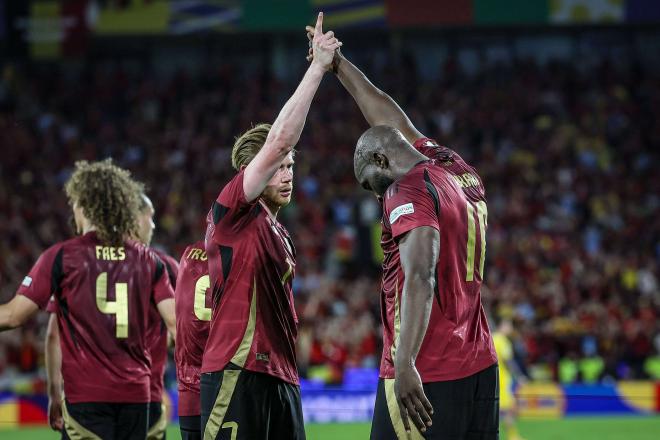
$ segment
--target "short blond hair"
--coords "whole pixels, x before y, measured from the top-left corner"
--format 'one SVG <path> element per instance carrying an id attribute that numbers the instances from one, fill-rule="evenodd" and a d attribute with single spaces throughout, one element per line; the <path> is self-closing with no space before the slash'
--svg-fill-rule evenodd
<path id="1" fill-rule="evenodd" d="M 261 149 L 265 143 L 271 128 L 271 124 L 261 123 L 248 130 L 238 137 L 233 145 L 231 158 L 233 169 L 240 170 L 241 166 L 247 166 Z"/>

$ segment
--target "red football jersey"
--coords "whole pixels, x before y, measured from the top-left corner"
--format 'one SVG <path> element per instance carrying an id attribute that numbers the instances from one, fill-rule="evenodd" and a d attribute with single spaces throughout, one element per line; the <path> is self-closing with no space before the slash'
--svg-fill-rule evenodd
<path id="1" fill-rule="evenodd" d="M 212 310 L 211 305 L 210 282 L 207 258 L 203 240 L 187 247 L 182 255 L 175 293 L 177 324 L 177 332 L 175 356 L 179 395 L 178 416 L 195 416 L 200 415 L 200 372 L 202 364 L 202 358 L 208 336 Z"/>
<path id="2" fill-rule="evenodd" d="M 149 320 L 150 324 L 147 336 L 149 349 L 152 361 L 151 366 L 150 397 L 150 402 L 161 402 L 164 388 L 164 374 L 167 361 L 167 328 L 156 306 L 151 307 Z M 169 280 L 173 288 L 175 288 L 178 271 L 178 262 L 173 258 L 164 252 L 154 248 L 150 248 L 161 260 L 164 263 Z"/>
<path id="3" fill-rule="evenodd" d="M 404 276 L 400 260 L 398 241 L 403 235 L 417 227 L 428 226 L 437 229 L 440 234 L 440 252 L 436 270 L 436 289 L 428 328 L 416 360 L 416 365 L 423 382 L 429 382 L 459 379 L 483 370 L 497 361 L 480 295 L 484 266 L 487 211 L 483 185 L 475 170 L 464 162 L 456 153 L 428 139 L 420 139 L 414 144 L 418 150 L 432 159 L 418 164 L 404 176 L 393 183 L 386 192 L 383 201 L 382 237 L 381 242 L 384 253 L 381 305 L 384 347 L 380 370 L 380 377 L 394 378 L 394 360 L 400 324 L 400 310 Z"/>
<path id="4" fill-rule="evenodd" d="M 298 384 L 295 348 L 297 333 L 297 319 L 294 307 L 292 285 L 295 269 L 295 250 L 286 229 L 270 216 L 266 209 L 258 199 L 250 203 L 246 201 L 243 186 L 243 172 L 239 172 L 222 190 L 207 217 L 206 247 L 208 258 L 213 300 L 213 312 L 209 336 L 203 359 L 202 373 L 221 370 L 230 362 L 246 369 L 271 375 L 293 384 Z"/>
<path id="5" fill-rule="evenodd" d="M 151 361 L 147 348 L 148 317 L 153 304 L 173 297 L 173 291 L 163 264 L 157 256 L 144 246 L 134 241 L 127 241 L 120 247 L 105 246 L 98 239 L 94 231 L 81 236 L 56 244 L 43 253 L 16 292 L 34 301 L 41 309 L 46 307 L 52 295 L 57 303 L 56 309 L 62 354 L 62 372 L 66 398 L 70 403 L 89 402 L 114 402 L 145 403 L 149 401 L 150 367 Z"/>

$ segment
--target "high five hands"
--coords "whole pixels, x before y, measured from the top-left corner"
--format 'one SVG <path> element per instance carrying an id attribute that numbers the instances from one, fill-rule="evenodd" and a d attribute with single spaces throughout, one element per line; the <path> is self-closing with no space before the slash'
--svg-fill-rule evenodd
<path id="1" fill-rule="evenodd" d="M 326 70 L 330 70 L 332 66 L 332 62 L 335 56 L 335 51 L 341 47 L 342 42 L 335 38 L 335 32 L 329 31 L 323 34 L 323 12 L 319 12 L 315 27 L 307 26 L 308 33 L 312 31 L 313 35 L 309 40 L 309 52 L 310 54 L 307 60 L 322 67 Z"/>
<path id="2" fill-rule="evenodd" d="M 323 33 L 323 14 L 321 11 L 318 15 L 315 27 L 307 26 L 309 42 L 309 55 L 307 58 L 308 61 L 312 61 L 312 64 L 318 64 L 326 70 L 330 70 L 334 59 L 335 53 L 343 44 L 334 36 L 334 32 L 330 31 Z"/>

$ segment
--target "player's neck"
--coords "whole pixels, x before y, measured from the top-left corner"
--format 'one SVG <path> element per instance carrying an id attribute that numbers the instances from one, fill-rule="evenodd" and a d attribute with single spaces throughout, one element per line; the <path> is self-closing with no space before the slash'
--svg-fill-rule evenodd
<path id="1" fill-rule="evenodd" d="M 276 204 L 272 203 L 270 203 L 262 198 L 260 201 L 268 213 L 270 217 L 274 220 L 276 220 L 277 215 L 280 209 L 280 206 Z"/>
<path id="2" fill-rule="evenodd" d="M 97 229 L 97 227 L 90 221 L 85 217 L 83 217 L 81 222 L 80 229 L 82 231 L 82 235 L 86 234 L 90 232 L 98 230 Z"/>
<path id="3" fill-rule="evenodd" d="M 401 156 L 397 160 L 399 167 L 398 173 L 402 176 L 406 174 L 419 163 L 430 159 L 416 150 L 401 152 Z"/>
<path id="4" fill-rule="evenodd" d="M 90 232 L 97 231 L 97 228 L 93 225 L 89 224 L 91 225 L 83 225 L 82 230 L 82 234 L 84 235 Z"/>

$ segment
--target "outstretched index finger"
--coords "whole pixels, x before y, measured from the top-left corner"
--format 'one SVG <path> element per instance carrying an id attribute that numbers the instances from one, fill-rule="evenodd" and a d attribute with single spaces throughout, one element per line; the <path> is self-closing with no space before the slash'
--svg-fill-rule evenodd
<path id="1" fill-rule="evenodd" d="M 323 35 L 322 27 L 323 21 L 323 12 L 319 12 L 316 23 L 315 28 L 315 33 L 318 33 L 319 35 Z"/>

